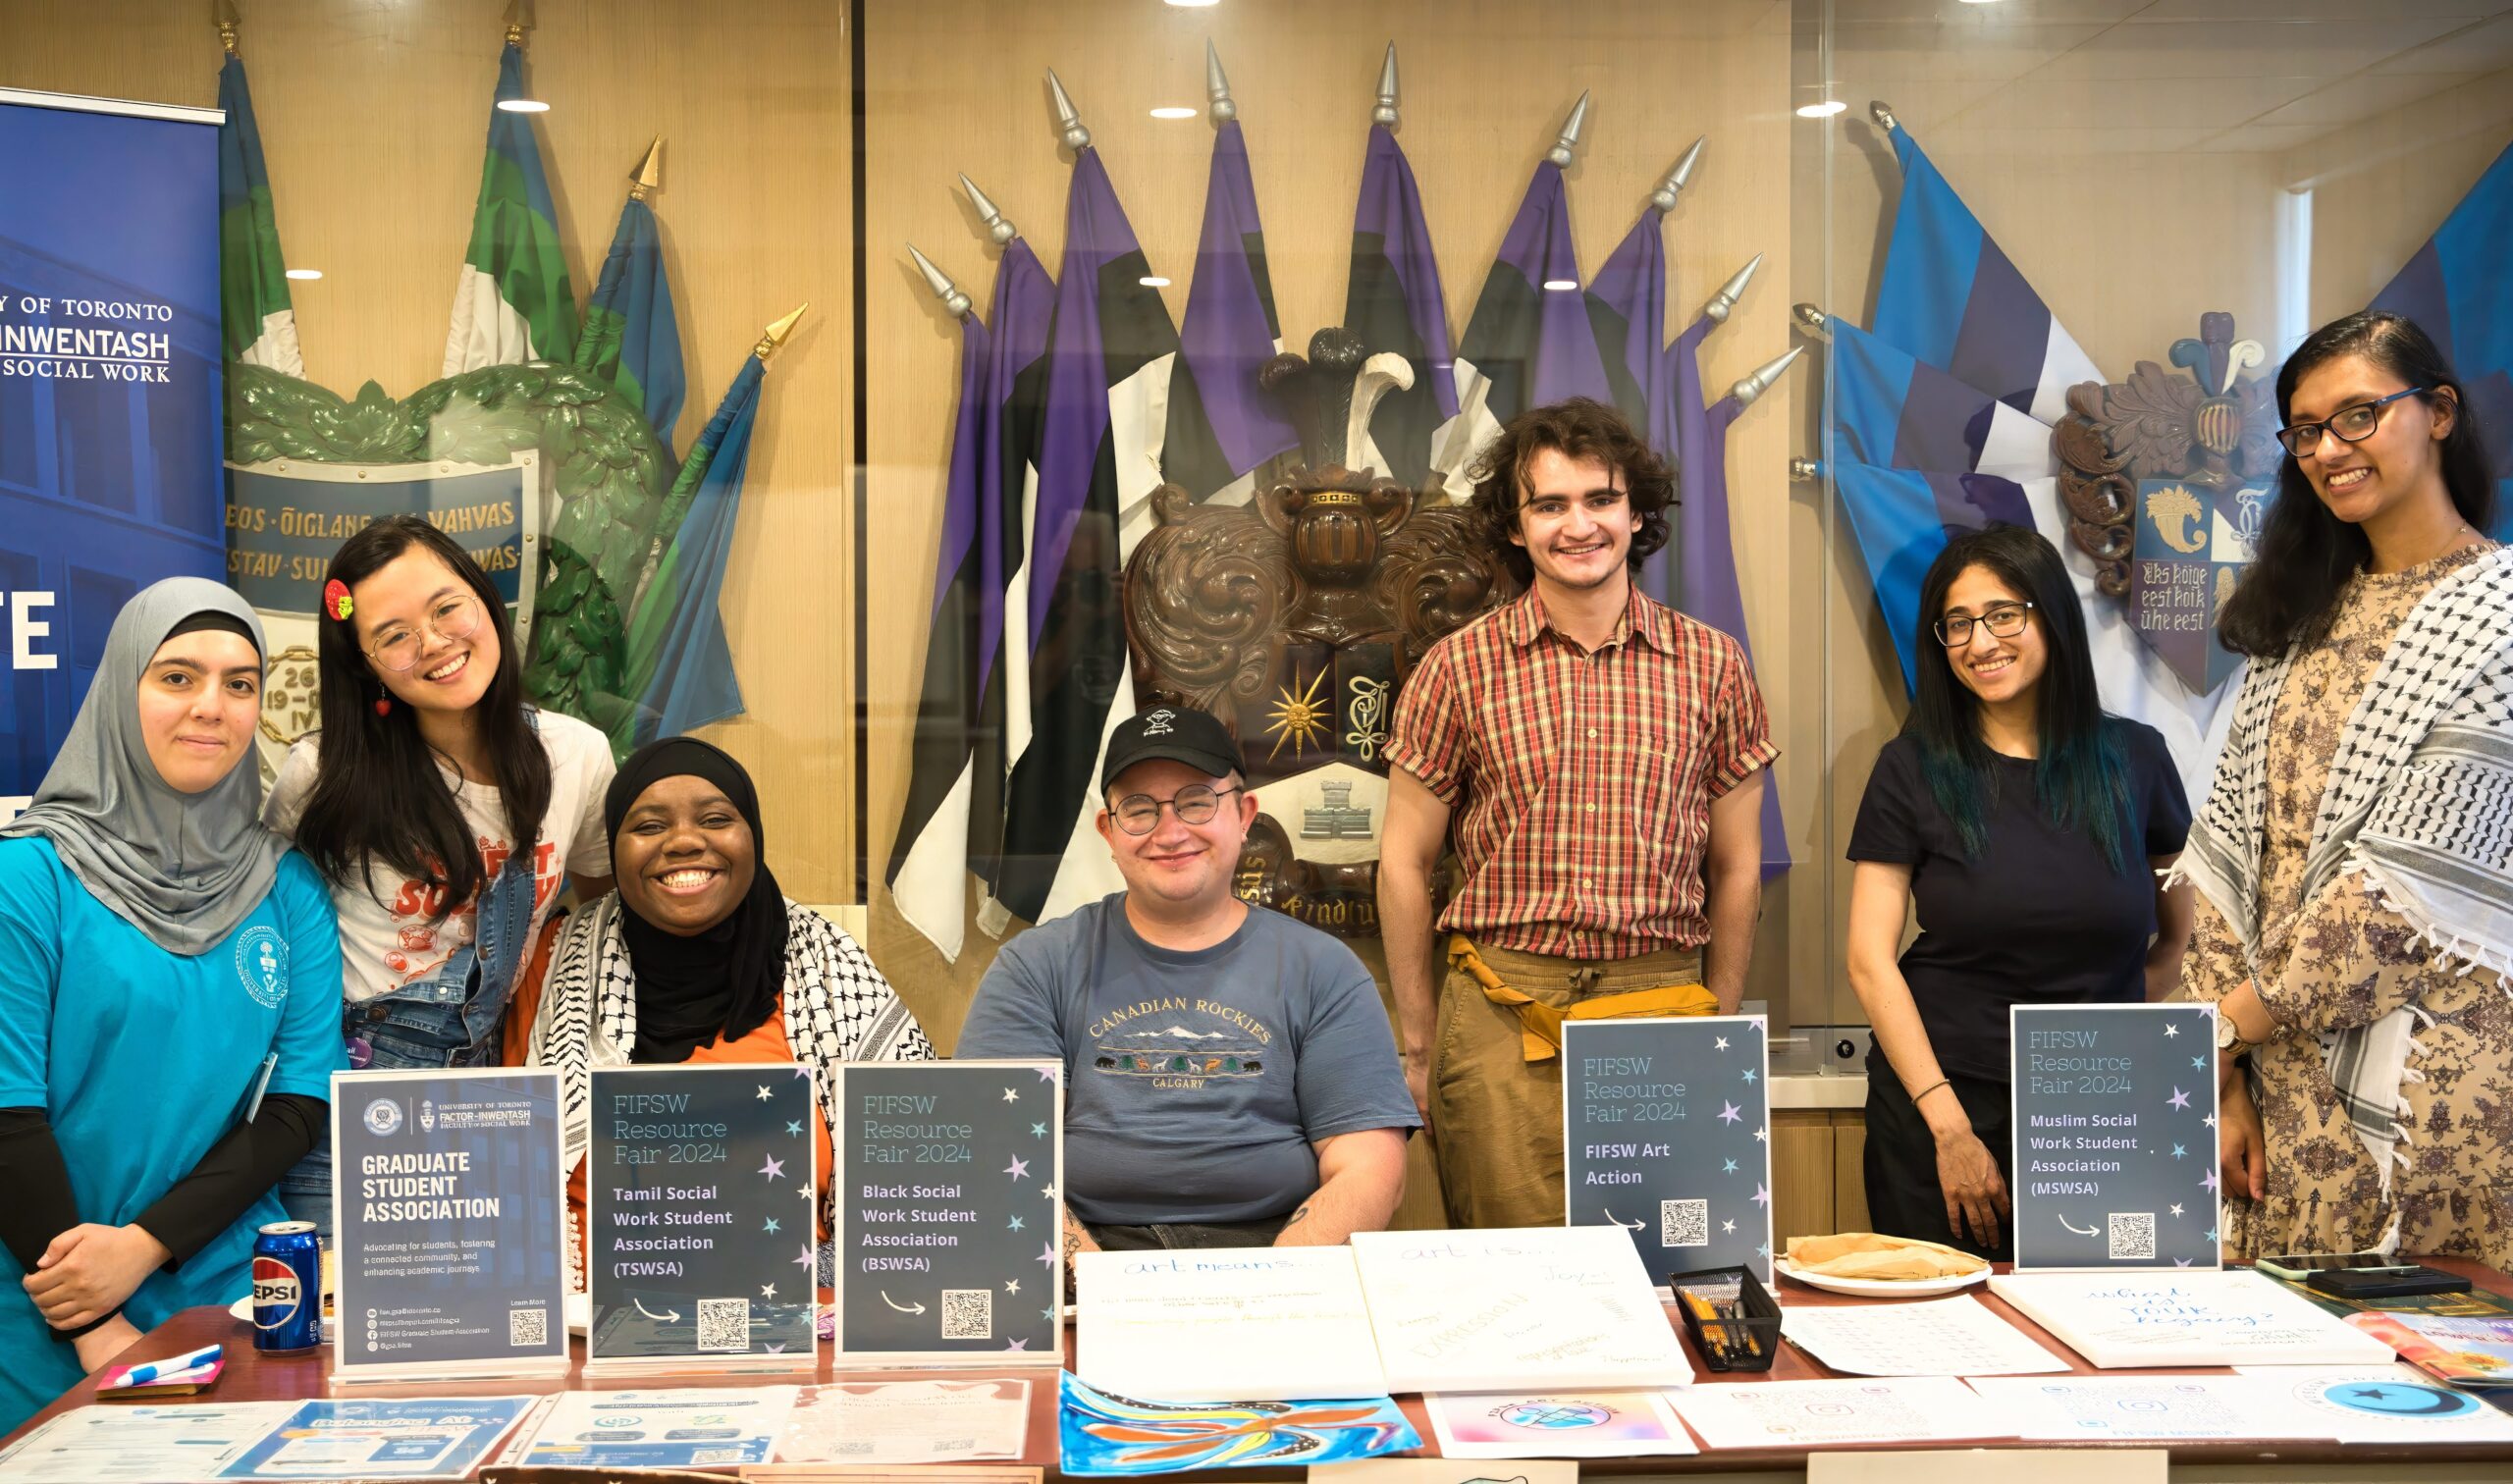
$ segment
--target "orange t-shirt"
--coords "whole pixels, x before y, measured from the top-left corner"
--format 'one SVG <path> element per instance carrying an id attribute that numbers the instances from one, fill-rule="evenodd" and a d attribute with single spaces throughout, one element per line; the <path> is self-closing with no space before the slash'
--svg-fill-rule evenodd
<path id="1" fill-rule="evenodd" d="M 781 1005 L 750 1034 L 730 1042 L 720 1039 L 697 1047 L 683 1065 L 792 1065 L 796 1061 L 784 1028 Z M 525 973 L 514 993 L 505 1036 L 506 1061 L 512 1066 L 523 1063 L 557 933 L 563 918 L 555 918 L 538 939 Z M 587 1190 L 585 1165 L 581 1159 L 568 1175 L 567 1197 L 579 1243 L 579 1259 L 585 1257 Z M 817 1142 L 819 1191 L 824 1196 L 833 1174 L 833 1153 L 829 1132 L 817 1100 L 811 1113 Z M 819 1232 L 823 1241 L 829 1240 L 825 1222 Z"/>

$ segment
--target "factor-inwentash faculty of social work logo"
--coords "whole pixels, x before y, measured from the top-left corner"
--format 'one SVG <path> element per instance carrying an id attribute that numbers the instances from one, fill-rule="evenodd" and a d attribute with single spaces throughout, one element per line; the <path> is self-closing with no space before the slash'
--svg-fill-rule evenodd
<path id="1" fill-rule="evenodd" d="M 243 988 L 256 1003 L 268 1009 L 278 1009 L 289 995 L 288 946 L 273 928 L 256 924 L 239 935 L 235 952 L 236 969 Z"/>

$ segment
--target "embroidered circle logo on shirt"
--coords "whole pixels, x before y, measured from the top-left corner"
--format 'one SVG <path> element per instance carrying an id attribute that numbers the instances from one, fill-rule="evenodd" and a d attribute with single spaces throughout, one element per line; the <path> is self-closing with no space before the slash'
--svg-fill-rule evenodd
<path id="1" fill-rule="evenodd" d="M 242 986 L 254 1001 L 266 1008 L 278 1009 L 288 998 L 288 945 L 272 928 L 257 925 L 246 929 L 238 939 L 236 949 L 236 967 Z"/>
<path id="2" fill-rule="evenodd" d="M 381 1137 L 395 1134 L 402 1124 L 402 1115 L 398 1103 L 388 1098 L 377 1098 L 368 1104 L 363 1115 L 364 1126 L 371 1134 Z"/>

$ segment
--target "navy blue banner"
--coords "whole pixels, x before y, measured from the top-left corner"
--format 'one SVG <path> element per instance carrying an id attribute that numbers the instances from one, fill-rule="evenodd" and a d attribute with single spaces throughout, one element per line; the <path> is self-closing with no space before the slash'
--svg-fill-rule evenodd
<path id="1" fill-rule="evenodd" d="M 2016 1270 L 2209 1268 L 2220 1266 L 2216 1022 L 2213 1007 L 2193 1004 L 2011 1005 L 2012 1195 Z"/>
<path id="2" fill-rule="evenodd" d="M 1562 1028 L 1566 1225 L 1615 1225 L 1629 1232 L 1654 1283 L 1664 1284 L 1673 1273 L 1743 1265 L 1769 1283 L 1773 1241 L 1766 1025 L 1758 1016 L 1566 1022 Z"/>
<path id="3" fill-rule="evenodd" d="M 154 118 L 43 105 L 47 95 L 0 92 L 0 627 L 6 690 L 0 693 L 0 816 L 14 813 L 34 790 L 83 698 L 116 612 L 137 589 L 168 575 L 223 575 L 217 133 L 212 113 L 172 109 Z"/>

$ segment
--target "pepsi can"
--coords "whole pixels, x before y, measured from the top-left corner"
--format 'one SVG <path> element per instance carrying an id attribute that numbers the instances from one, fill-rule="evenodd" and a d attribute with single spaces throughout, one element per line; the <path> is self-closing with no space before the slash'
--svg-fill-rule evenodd
<path id="1" fill-rule="evenodd" d="M 321 1339 L 321 1255 L 314 1224 L 300 1221 L 284 1221 L 261 1226 L 254 1246 L 251 1267 L 254 1342 L 257 1351 L 274 1353 L 303 1352 L 317 1348 Z"/>

